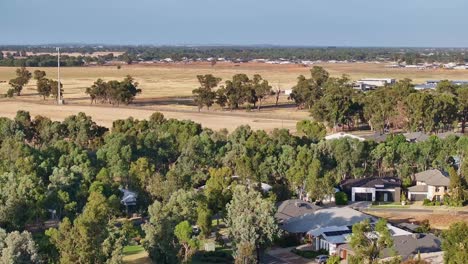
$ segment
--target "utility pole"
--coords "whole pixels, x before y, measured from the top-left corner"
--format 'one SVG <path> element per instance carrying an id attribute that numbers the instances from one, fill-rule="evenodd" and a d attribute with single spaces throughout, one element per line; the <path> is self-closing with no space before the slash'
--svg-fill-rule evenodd
<path id="1" fill-rule="evenodd" d="M 58 94 L 57 100 L 57 104 L 59 105 L 63 104 L 63 102 L 61 96 L 61 91 L 60 74 L 60 48 L 58 47 L 55 49 L 57 50 L 57 54 L 58 64 L 57 63 L 58 69 L 58 85 L 57 90 L 58 88 L 57 96 Z"/>

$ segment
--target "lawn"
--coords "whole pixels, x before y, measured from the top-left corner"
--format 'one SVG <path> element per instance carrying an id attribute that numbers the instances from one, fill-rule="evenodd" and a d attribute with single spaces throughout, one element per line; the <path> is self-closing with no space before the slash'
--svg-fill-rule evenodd
<path id="1" fill-rule="evenodd" d="M 144 251 L 145 249 L 140 245 L 128 245 L 130 246 L 125 246 L 123 250 L 123 254 L 126 255 L 130 255 L 139 253 Z"/>
<path id="2" fill-rule="evenodd" d="M 384 209 L 391 208 L 396 208 L 394 209 L 403 208 L 410 208 L 410 205 L 402 205 L 399 203 L 378 203 L 380 204 L 375 204 L 371 205 L 371 208 L 377 208 L 375 209 L 382 208 L 386 208 Z"/>
<path id="3" fill-rule="evenodd" d="M 133 246 L 128 246 L 124 247 L 123 254 L 124 252 L 123 262 L 126 264 L 148 264 L 152 263 L 148 256 L 147 252 L 145 251 L 143 247 L 138 245 L 135 246 L 131 245 Z"/>

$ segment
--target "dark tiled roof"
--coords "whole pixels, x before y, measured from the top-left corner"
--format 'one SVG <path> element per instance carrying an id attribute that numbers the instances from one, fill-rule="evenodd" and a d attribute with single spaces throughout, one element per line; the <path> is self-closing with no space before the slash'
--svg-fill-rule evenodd
<path id="1" fill-rule="evenodd" d="M 274 216 L 280 221 L 281 221 L 289 219 L 293 217 L 297 217 L 308 213 L 313 213 L 317 210 L 322 208 L 312 203 L 311 203 L 297 199 L 291 199 L 293 200 L 288 200 L 277 203 L 277 212 Z"/>
<path id="2" fill-rule="evenodd" d="M 383 188 L 391 188 L 400 187 L 401 183 L 400 179 L 391 177 L 387 177 L 379 178 L 375 177 L 371 177 L 369 178 L 353 179 L 349 179 L 342 182 L 340 185 L 341 188 L 347 190 L 351 189 L 353 187 L 359 187 L 376 188 L 376 184 L 378 186 L 382 186 L 383 184 Z"/>
<path id="3" fill-rule="evenodd" d="M 394 243 L 393 249 L 397 251 L 398 255 L 402 256 L 402 259 L 405 260 L 409 258 L 418 254 L 418 252 L 423 253 L 428 253 L 437 252 L 441 251 L 441 239 L 432 234 L 413 234 L 411 235 L 397 236 L 393 237 Z M 391 257 L 392 253 L 390 249 L 385 249 L 383 252 L 384 257 Z"/>
<path id="4" fill-rule="evenodd" d="M 415 180 L 417 181 L 424 182 L 428 185 L 435 186 L 449 186 L 450 182 L 450 180 L 446 175 L 446 174 L 436 169 L 431 169 L 433 170 L 428 170 L 421 172 L 415 174 Z"/>

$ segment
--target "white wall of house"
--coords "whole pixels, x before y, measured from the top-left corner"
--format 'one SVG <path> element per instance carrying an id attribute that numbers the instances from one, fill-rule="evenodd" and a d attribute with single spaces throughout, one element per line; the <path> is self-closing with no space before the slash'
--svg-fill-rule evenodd
<path id="1" fill-rule="evenodd" d="M 351 200 L 354 201 L 355 201 L 355 194 L 358 193 L 372 193 L 372 201 L 375 201 L 376 199 L 376 190 L 375 188 L 357 187 L 352 187 L 352 195 Z"/>

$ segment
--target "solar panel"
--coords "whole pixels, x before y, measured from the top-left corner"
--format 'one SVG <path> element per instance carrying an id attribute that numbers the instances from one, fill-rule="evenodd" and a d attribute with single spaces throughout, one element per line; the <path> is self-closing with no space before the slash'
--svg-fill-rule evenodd
<path id="1" fill-rule="evenodd" d="M 331 231 L 325 232 L 323 233 L 327 236 L 336 236 L 352 233 L 352 231 L 350 230 L 341 230 L 339 231 Z"/>

